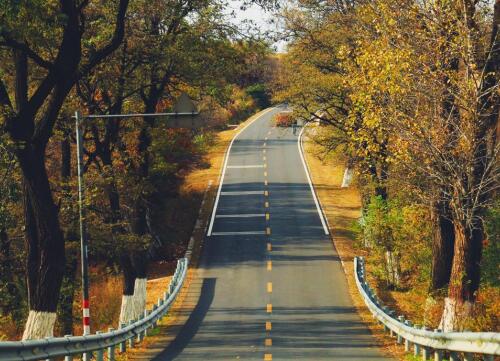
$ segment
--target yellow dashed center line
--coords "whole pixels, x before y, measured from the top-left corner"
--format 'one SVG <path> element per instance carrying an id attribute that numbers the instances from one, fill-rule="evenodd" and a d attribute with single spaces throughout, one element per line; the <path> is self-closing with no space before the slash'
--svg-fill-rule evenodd
<path id="1" fill-rule="evenodd" d="M 265 207 L 268 208 L 269 208 L 269 202 L 266 201 L 265 203 Z"/>
<path id="2" fill-rule="evenodd" d="M 268 282 L 267 285 L 267 291 L 268 293 L 272 293 L 273 289 L 272 282 Z"/>
<path id="3" fill-rule="evenodd" d="M 268 182 L 266 179 L 264 182 L 265 186 L 268 186 Z"/>
<path id="4" fill-rule="evenodd" d="M 266 229 L 266 234 L 269 235 L 271 234 L 271 229 L 272 228 L 268 227 Z"/>
<path id="5" fill-rule="evenodd" d="M 267 321 L 265 327 L 266 327 L 266 331 L 271 331 L 272 329 L 272 323 L 269 321 Z"/>
<path id="6" fill-rule="evenodd" d="M 264 171 L 264 177 L 267 177 L 267 171 Z"/>
<path id="7" fill-rule="evenodd" d="M 272 354 L 265 354 L 264 357 L 264 361 L 272 361 Z"/>
<path id="8" fill-rule="evenodd" d="M 266 338 L 265 341 L 265 346 L 269 346 L 268 347 L 272 346 L 272 339 L 270 338 Z"/>
<path id="9" fill-rule="evenodd" d="M 272 313 L 272 304 L 267 304 L 266 310 L 268 313 Z"/>
<path id="10" fill-rule="evenodd" d="M 270 253 L 272 250 L 272 244 L 271 243 L 267 243 L 267 249 Z"/>
<path id="11" fill-rule="evenodd" d="M 270 218 L 270 214 L 268 213 L 266 213 L 266 220 L 269 220 Z"/>
<path id="12" fill-rule="evenodd" d="M 266 161 L 267 160 L 265 155 L 263 158 L 263 161 Z"/>
<path id="13" fill-rule="evenodd" d="M 269 196 L 269 192 L 266 190 L 265 192 L 264 190 L 264 194 L 267 198 Z"/>
<path id="14" fill-rule="evenodd" d="M 272 261 L 268 260 L 270 261 L 267 261 L 267 270 L 270 271 L 272 270 Z"/>
<path id="15" fill-rule="evenodd" d="M 266 154 L 266 149 L 263 149 L 263 154 Z"/>

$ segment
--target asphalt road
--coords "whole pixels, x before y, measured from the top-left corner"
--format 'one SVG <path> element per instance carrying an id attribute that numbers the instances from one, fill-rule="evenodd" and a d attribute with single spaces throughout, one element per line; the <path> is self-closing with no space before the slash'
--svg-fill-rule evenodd
<path id="1" fill-rule="evenodd" d="M 235 140 L 230 151 L 213 219 L 206 238 L 200 268 L 202 282 L 201 295 L 193 312 L 174 340 L 155 360 L 385 360 L 378 350 L 370 333 L 362 323 L 351 302 L 340 261 L 320 217 L 299 152 L 297 137 L 290 129 L 272 127 L 272 116 L 281 109 L 271 109 L 242 131 Z"/>

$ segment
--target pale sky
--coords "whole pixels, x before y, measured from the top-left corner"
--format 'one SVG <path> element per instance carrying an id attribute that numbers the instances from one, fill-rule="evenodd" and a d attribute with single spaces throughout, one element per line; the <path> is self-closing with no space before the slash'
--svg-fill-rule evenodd
<path id="1" fill-rule="evenodd" d="M 264 10 L 260 7 L 256 5 L 253 5 L 245 9 L 244 11 L 240 9 L 243 1 L 235 0 L 230 2 L 230 8 L 228 11 L 229 14 L 233 9 L 236 14 L 236 18 L 234 20 L 235 24 L 240 24 L 246 20 L 252 20 L 258 27 L 264 31 L 270 31 L 275 32 L 279 31 L 279 26 L 275 23 L 270 23 L 271 18 L 272 19 L 276 20 L 276 17 L 271 13 Z M 285 45 L 282 41 L 274 44 L 274 45 L 280 53 L 285 50 Z"/>

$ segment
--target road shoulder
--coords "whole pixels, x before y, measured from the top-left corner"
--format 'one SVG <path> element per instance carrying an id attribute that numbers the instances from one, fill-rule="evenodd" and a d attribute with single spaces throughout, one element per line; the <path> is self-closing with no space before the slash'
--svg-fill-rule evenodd
<path id="1" fill-rule="evenodd" d="M 344 170 L 345 160 L 341 155 L 331 155 L 326 158 L 318 156 L 321 150 L 319 145 L 312 141 L 308 136 L 307 127 L 302 138 L 302 142 L 305 158 L 315 192 L 327 221 L 332 241 L 340 257 L 346 277 L 350 296 L 361 318 L 367 325 L 377 342 L 383 354 L 394 359 L 405 360 L 405 356 L 402 348 L 396 346 L 394 341 L 388 338 L 383 332 L 383 328 L 375 323 L 374 320 L 358 292 L 354 277 L 353 260 L 356 253 L 354 246 L 355 236 L 351 226 L 360 217 L 361 203 L 361 198 L 355 183 L 347 188 L 341 188 Z"/>

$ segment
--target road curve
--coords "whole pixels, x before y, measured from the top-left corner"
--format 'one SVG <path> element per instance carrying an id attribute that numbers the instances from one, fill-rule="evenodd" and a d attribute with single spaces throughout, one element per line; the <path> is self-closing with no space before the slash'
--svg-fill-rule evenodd
<path id="1" fill-rule="evenodd" d="M 378 350 L 372 337 L 352 306 L 340 260 L 322 223 L 308 180 L 299 151 L 297 136 L 291 129 L 273 127 L 272 116 L 283 109 L 272 108 L 260 116 L 236 137 L 229 152 L 215 211 L 205 243 L 200 265 L 201 293 L 193 312 L 174 340 L 154 360 L 340 360 L 386 360 Z"/>

